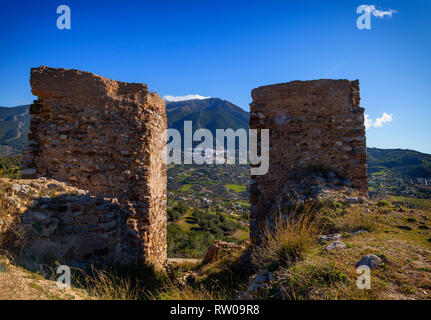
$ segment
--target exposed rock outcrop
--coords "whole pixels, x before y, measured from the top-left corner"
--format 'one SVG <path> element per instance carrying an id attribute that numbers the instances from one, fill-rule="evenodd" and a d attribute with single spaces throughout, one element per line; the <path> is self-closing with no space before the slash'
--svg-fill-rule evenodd
<path id="1" fill-rule="evenodd" d="M 204 258 L 203 263 L 210 263 L 215 261 L 223 256 L 242 249 L 242 247 L 233 243 L 221 241 L 219 240 L 215 240 L 212 245 L 208 248 L 206 254 Z"/>

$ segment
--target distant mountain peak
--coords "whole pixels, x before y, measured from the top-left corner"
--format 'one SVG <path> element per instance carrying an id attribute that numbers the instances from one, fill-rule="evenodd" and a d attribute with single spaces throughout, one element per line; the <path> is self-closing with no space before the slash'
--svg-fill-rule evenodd
<path id="1" fill-rule="evenodd" d="M 194 100 L 202 100 L 212 98 L 194 94 L 188 94 L 190 95 L 181 96 L 177 96 L 167 95 L 162 98 L 167 102 L 176 102 Z"/>
<path id="2" fill-rule="evenodd" d="M 249 128 L 249 113 L 228 101 L 218 98 L 211 97 L 206 99 L 196 99 L 174 102 L 168 102 L 166 105 L 166 109 L 168 121 L 168 127 L 182 131 L 184 125 L 184 121 L 192 121 L 194 130 L 201 128 L 205 128 L 211 130 L 214 134 L 216 129 L 225 129 L 229 128 L 236 129 L 242 128 L 247 129 Z"/>

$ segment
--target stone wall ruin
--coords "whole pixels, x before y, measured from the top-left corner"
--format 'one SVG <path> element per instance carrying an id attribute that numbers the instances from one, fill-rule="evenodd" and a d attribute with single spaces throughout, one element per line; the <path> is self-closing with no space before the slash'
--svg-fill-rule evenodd
<path id="1" fill-rule="evenodd" d="M 65 182 L 71 186 L 86 190 L 99 199 L 89 201 L 86 210 L 91 213 L 84 220 L 76 216 L 84 210 L 73 211 L 80 199 L 74 199 L 70 206 L 63 207 L 57 218 L 57 225 L 68 225 L 66 234 L 61 228 L 50 234 L 48 240 L 74 247 L 86 246 L 87 260 L 100 254 L 108 260 L 129 263 L 141 258 L 157 267 L 162 267 L 166 260 L 166 166 L 161 159 L 164 145 L 163 133 L 167 127 L 164 101 L 155 93 L 149 92 L 145 84 L 119 82 L 84 71 L 44 67 L 32 68 L 30 82 L 33 94 L 39 97 L 30 107 L 31 123 L 29 138 L 29 147 L 23 154 L 22 171 L 24 178 L 46 177 Z M 88 241 L 84 244 L 74 240 L 76 234 L 88 234 L 96 231 L 96 236 L 105 240 L 106 248 L 102 251 L 99 244 Z M 103 206 L 116 209 L 107 219 L 108 211 L 94 210 Z M 117 208 L 116 197 L 121 210 Z"/>
<path id="2" fill-rule="evenodd" d="M 258 243 L 263 227 L 276 211 L 280 212 L 291 203 L 301 203 L 317 198 L 328 189 L 351 188 L 362 196 L 367 196 L 366 146 L 364 120 L 364 109 L 360 107 L 359 81 L 337 80 L 317 80 L 313 81 L 297 81 L 260 87 L 252 91 L 253 101 L 250 105 L 250 129 L 270 129 L 269 170 L 266 175 L 252 177 L 250 188 L 251 216 L 250 223 L 250 236 L 253 243 Z"/>

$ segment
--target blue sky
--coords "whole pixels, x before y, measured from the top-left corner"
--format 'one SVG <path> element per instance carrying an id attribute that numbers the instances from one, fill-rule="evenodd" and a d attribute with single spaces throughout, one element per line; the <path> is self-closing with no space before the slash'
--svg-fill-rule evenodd
<path id="1" fill-rule="evenodd" d="M 150 91 L 156 91 L 162 96 L 196 94 L 226 99 L 247 110 L 251 101 L 250 92 L 254 87 L 288 81 L 327 78 L 360 80 L 362 105 L 373 122 L 385 113 L 393 119 L 379 127 L 372 127 L 367 130 L 367 143 L 369 147 L 390 148 L 406 148 L 431 153 L 430 129 L 431 125 L 431 18 L 431 1 L 273 1 L 222 1 L 144 1 L 15 1 L 1 1 L 0 24 L 0 106 L 12 106 L 29 103 L 34 99 L 30 91 L 29 80 L 30 68 L 42 65 L 86 70 L 121 81 L 148 83 Z M 378 18 L 372 15 L 371 30 L 359 30 L 356 26 L 357 15 L 356 8 L 362 4 L 373 5 L 379 10 L 397 10 L 391 17 Z M 60 30 L 56 28 L 57 6 L 63 4 L 70 6 L 72 14 L 72 30 Z"/>

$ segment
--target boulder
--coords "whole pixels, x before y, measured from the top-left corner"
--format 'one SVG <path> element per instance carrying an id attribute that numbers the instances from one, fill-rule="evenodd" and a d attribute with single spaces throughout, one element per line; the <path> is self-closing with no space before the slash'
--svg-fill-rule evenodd
<path id="1" fill-rule="evenodd" d="M 335 241 L 326 246 L 325 249 L 327 251 L 343 249 L 347 248 L 346 247 L 346 246 L 342 241 L 338 240 L 336 241 Z"/>
<path id="2" fill-rule="evenodd" d="M 63 190 L 64 190 L 64 186 L 61 184 L 57 182 L 52 182 L 47 185 L 47 189 L 52 191 Z"/>
<path id="3" fill-rule="evenodd" d="M 14 193 L 18 193 L 21 189 L 21 185 L 14 183 L 13 185 L 12 183 L 11 189 Z"/>
<path id="4" fill-rule="evenodd" d="M 22 196 L 27 196 L 31 191 L 31 187 L 28 185 L 21 185 L 21 190 L 20 188 L 19 195 Z"/>
<path id="5" fill-rule="evenodd" d="M 230 253 L 234 251 L 237 251 L 242 249 L 242 247 L 233 243 L 220 241 L 221 240 L 215 240 L 213 244 L 209 247 L 205 255 L 203 262 L 205 264 L 213 262 L 223 255 L 229 254 Z"/>
<path id="6" fill-rule="evenodd" d="M 356 231 L 351 233 L 352 235 L 356 235 L 365 234 L 369 232 L 365 230 L 364 230 L 358 230 Z"/>
<path id="7" fill-rule="evenodd" d="M 345 199 L 345 203 L 348 204 L 354 204 L 358 203 L 358 198 L 356 197 L 348 197 Z"/>
<path id="8" fill-rule="evenodd" d="M 356 266 L 358 267 L 364 265 L 368 266 L 370 268 L 375 268 L 377 267 L 383 262 L 381 258 L 373 254 L 368 254 L 364 256 L 363 256 L 361 260 L 358 262 Z"/>
<path id="9" fill-rule="evenodd" d="M 341 239 L 342 238 L 341 234 L 331 234 L 327 235 L 321 235 L 318 240 L 319 243 L 322 243 L 332 241 L 336 241 Z"/>

